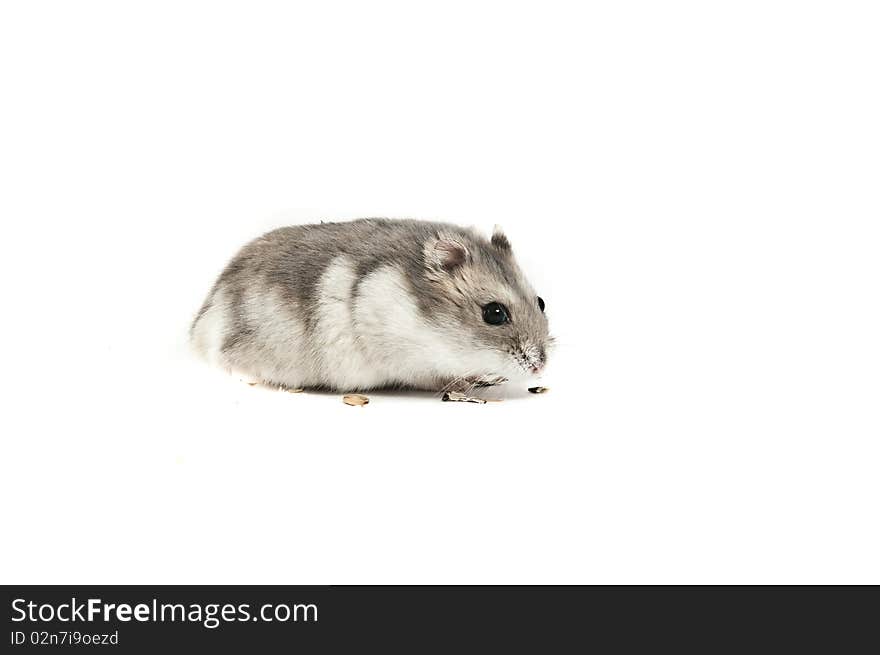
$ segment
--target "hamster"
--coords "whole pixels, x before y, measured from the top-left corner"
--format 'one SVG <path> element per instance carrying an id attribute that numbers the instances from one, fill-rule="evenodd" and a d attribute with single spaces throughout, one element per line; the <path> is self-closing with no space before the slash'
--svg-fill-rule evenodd
<path id="1" fill-rule="evenodd" d="M 221 273 L 191 326 L 190 337 L 194 349 L 216 365 L 270 385 L 348 391 L 394 388 L 471 391 L 472 387 L 537 376 L 544 370 L 551 342 L 543 303 L 517 265 L 509 241 L 497 226 L 489 240 L 471 228 L 416 220 L 362 219 L 353 221 L 285 227 L 267 233 L 244 246 Z"/>

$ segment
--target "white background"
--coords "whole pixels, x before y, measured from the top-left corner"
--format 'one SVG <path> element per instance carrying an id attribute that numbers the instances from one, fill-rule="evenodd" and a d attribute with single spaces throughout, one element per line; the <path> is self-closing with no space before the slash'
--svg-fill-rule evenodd
<path id="1" fill-rule="evenodd" d="M 878 222 L 880 166 L 880 22 L 873 2 L 434 3 L 234 3 L 4 2 L 0 11 L 0 215 L 2 219 L 2 436 L 0 440 L 0 582 L 11 583 L 880 583 Z M 245 241 L 278 224 L 360 216 L 441 218 L 488 229 L 501 222 L 543 298 L 559 345 L 544 381 L 552 392 L 483 406 L 442 403 L 426 394 L 375 395 L 368 408 L 345 407 L 336 394 L 291 395 L 248 386 L 189 358 L 186 327 L 225 261 Z"/>

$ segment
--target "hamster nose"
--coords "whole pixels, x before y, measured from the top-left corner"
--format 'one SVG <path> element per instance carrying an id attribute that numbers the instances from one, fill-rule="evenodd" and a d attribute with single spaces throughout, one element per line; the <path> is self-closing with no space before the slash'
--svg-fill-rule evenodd
<path id="1" fill-rule="evenodd" d="M 542 347 L 539 351 L 537 359 L 534 359 L 531 363 L 530 367 L 533 374 L 539 374 L 543 371 L 546 364 L 546 350 Z"/>

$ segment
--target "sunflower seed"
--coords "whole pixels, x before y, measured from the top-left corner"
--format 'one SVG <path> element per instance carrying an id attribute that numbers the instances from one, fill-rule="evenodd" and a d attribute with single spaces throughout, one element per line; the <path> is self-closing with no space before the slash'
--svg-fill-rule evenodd
<path id="1" fill-rule="evenodd" d="M 480 404 L 484 404 L 487 402 L 485 399 L 468 396 L 462 393 L 454 391 L 444 392 L 442 399 L 443 401 L 464 402 Z"/>
<path id="2" fill-rule="evenodd" d="M 358 394 L 348 394 L 343 397 L 343 402 L 348 405 L 353 406 L 361 406 L 365 405 L 369 403 L 369 398 L 365 396 Z"/>
<path id="3" fill-rule="evenodd" d="M 540 394 L 545 393 L 550 390 L 546 387 L 539 386 L 535 387 L 529 388 L 528 389 L 529 392 L 535 394 Z"/>

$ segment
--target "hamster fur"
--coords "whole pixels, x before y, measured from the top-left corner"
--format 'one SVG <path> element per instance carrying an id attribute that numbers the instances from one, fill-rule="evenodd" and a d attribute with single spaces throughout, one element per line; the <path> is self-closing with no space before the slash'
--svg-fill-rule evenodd
<path id="1" fill-rule="evenodd" d="M 475 384 L 536 376 L 543 370 L 551 341 L 543 304 L 517 266 L 508 240 L 497 227 L 490 240 L 470 228 L 415 220 L 361 219 L 356 221 L 284 227 L 268 233 L 245 245 L 220 274 L 189 330 L 193 348 L 208 360 L 224 368 L 266 383 L 290 388 L 309 387 L 348 391 L 395 387 L 433 390 L 471 388 Z M 483 309 L 490 303 L 499 303 L 508 320 L 500 324 L 488 324 Z"/>

